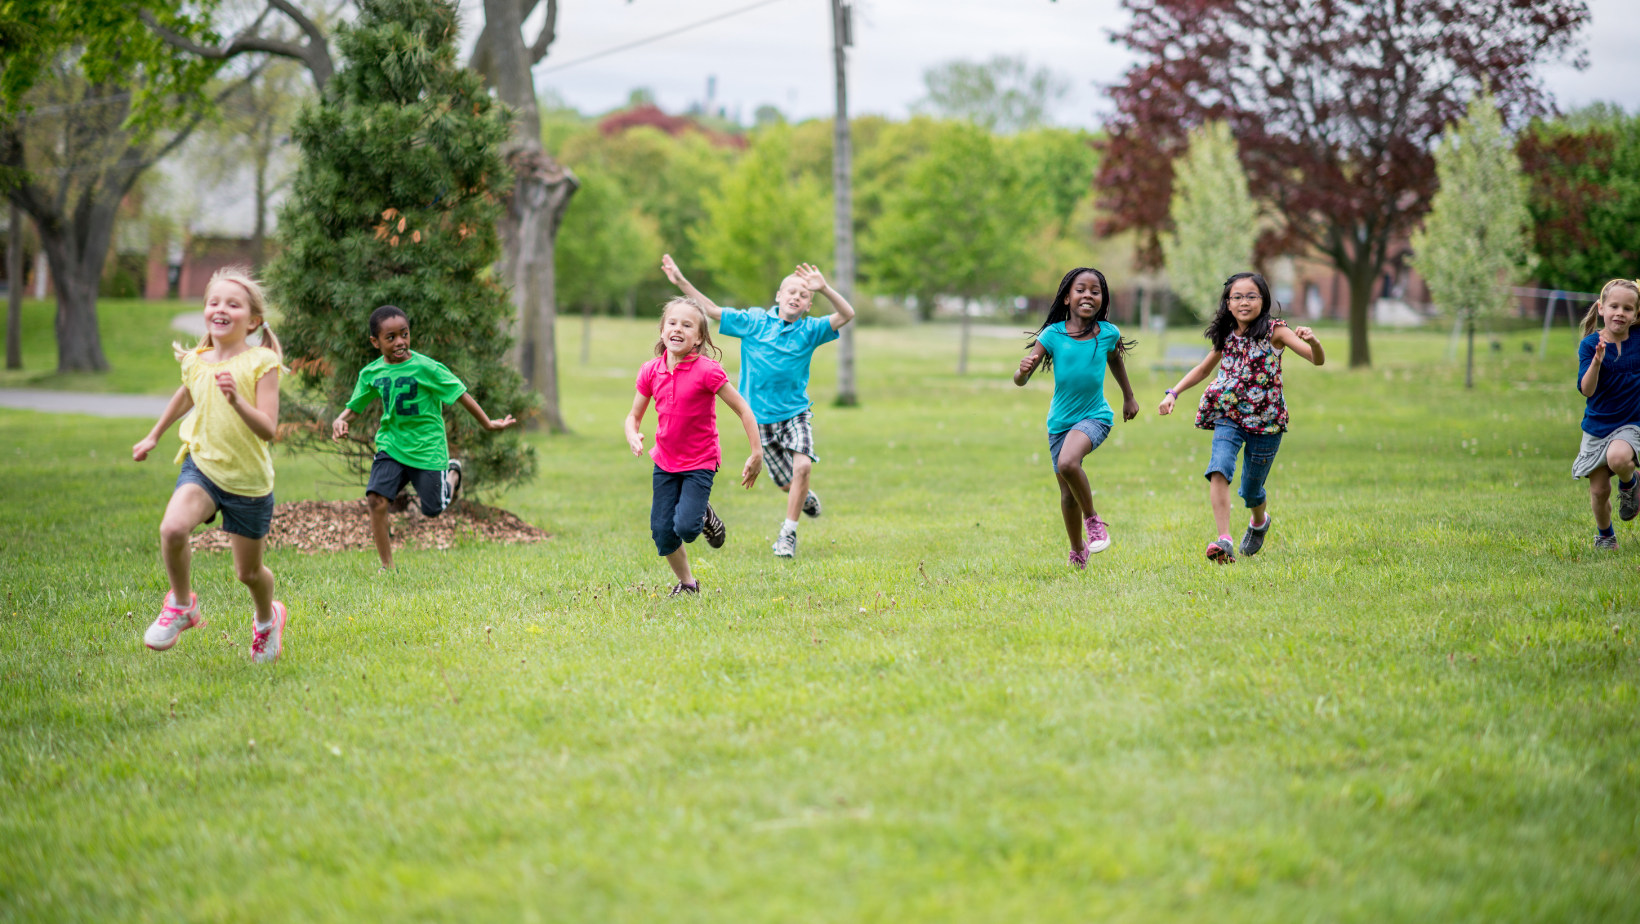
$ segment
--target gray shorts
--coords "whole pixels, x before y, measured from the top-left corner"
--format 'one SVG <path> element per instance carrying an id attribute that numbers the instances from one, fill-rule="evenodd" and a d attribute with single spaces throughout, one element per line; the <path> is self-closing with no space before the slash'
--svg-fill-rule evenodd
<path id="1" fill-rule="evenodd" d="M 1640 459 L 1640 426 L 1626 424 L 1604 437 L 1595 437 L 1586 432 L 1581 433 L 1582 439 L 1580 449 L 1572 468 L 1572 474 L 1574 478 L 1586 477 L 1606 464 L 1607 452 L 1612 441 L 1621 439 L 1629 444 Z"/>

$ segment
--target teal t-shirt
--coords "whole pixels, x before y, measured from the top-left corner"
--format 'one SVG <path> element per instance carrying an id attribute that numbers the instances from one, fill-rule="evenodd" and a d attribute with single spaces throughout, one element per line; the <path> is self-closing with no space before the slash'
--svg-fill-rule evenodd
<path id="1" fill-rule="evenodd" d="M 1120 338 L 1119 329 L 1107 322 L 1101 322 L 1096 334 L 1086 339 L 1073 338 L 1066 333 L 1065 323 L 1059 322 L 1043 330 L 1037 340 L 1053 359 L 1054 392 L 1047 420 L 1048 433 L 1059 433 L 1071 429 L 1076 423 L 1090 418 L 1108 425 L 1114 425 L 1114 415 L 1103 393 L 1108 357 Z"/>
<path id="2" fill-rule="evenodd" d="M 722 309 L 718 334 L 742 339 L 739 389 L 748 402 L 759 424 L 771 424 L 794 418 L 811 407 L 807 389 L 813 351 L 820 346 L 840 337 L 832 326 L 830 317 L 804 317 L 788 324 L 782 320 L 777 309 L 750 308 L 742 310 Z"/>
<path id="3" fill-rule="evenodd" d="M 464 384 L 443 364 L 413 351 L 403 363 L 391 364 L 382 357 L 362 368 L 354 391 L 346 406 L 355 413 L 361 413 L 378 397 L 383 401 L 381 423 L 376 436 L 376 448 L 406 466 L 417 469 L 443 471 L 449 463 L 447 438 L 442 412 L 443 406 L 459 399 L 466 391 Z"/>

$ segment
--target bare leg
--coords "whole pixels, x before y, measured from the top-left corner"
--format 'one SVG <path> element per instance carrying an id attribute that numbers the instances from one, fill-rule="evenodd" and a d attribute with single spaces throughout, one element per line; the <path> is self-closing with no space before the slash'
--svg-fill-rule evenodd
<path id="1" fill-rule="evenodd" d="M 1252 517 L 1251 524 L 1254 528 L 1262 528 L 1266 523 L 1268 501 L 1258 505 L 1251 510 Z"/>
<path id="2" fill-rule="evenodd" d="M 186 484 L 176 490 L 169 502 L 161 526 L 161 548 L 163 561 L 171 587 L 172 599 L 179 607 L 188 607 L 191 595 L 191 554 L 190 535 L 194 528 L 203 523 L 214 514 L 216 507 L 209 494 L 197 484 Z"/>
<path id="3" fill-rule="evenodd" d="M 680 545 L 675 551 L 665 556 L 668 563 L 681 583 L 688 584 L 696 583 L 691 571 L 685 547 Z"/>
<path id="4" fill-rule="evenodd" d="M 1209 477 L 1209 494 L 1218 536 L 1228 535 L 1230 527 L 1231 494 L 1229 481 L 1220 473 L 1214 472 Z M 1262 506 L 1259 511 L 1262 515 Z"/>
<path id="5" fill-rule="evenodd" d="M 789 495 L 786 519 L 794 521 L 799 520 L 810 486 L 812 462 L 809 456 L 801 453 L 792 453 L 792 476 L 789 488 Z"/>
<path id="6" fill-rule="evenodd" d="M 1632 476 L 1636 468 L 1636 460 L 1633 448 L 1630 444 L 1623 440 L 1615 440 L 1608 445 L 1606 466 L 1618 477 L 1619 481 L 1628 481 Z"/>
<path id="7" fill-rule="evenodd" d="M 1611 469 L 1603 464 L 1588 475 L 1592 509 L 1598 529 L 1604 530 L 1611 527 L 1612 523 L 1610 504 L 1611 486 Z"/>
<path id="8" fill-rule="evenodd" d="M 372 493 L 367 495 L 373 538 L 382 568 L 393 569 L 393 558 L 389 525 L 389 499 L 377 494 Z"/>
<path id="9" fill-rule="evenodd" d="M 1090 483 L 1083 468 L 1083 458 L 1093 451 L 1091 440 L 1081 431 L 1072 431 L 1064 438 L 1057 461 L 1057 471 L 1063 490 L 1069 489 L 1079 511 L 1079 517 L 1084 518 L 1096 515 L 1093 503 Z"/>
<path id="10" fill-rule="evenodd" d="M 1062 516 L 1073 551 L 1083 551 L 1086 547 L 1086 531 L 1080 505 L 1065 475 L 1056 474 L 1061 494 L 1060 499 Z"/>
<path id="11" fill-rule="evenodd" d="M 238 535 L 230 534 L 230 538 L 236 575 L 239 581 L 245 585 L 252 595 L 256 620 L 263 624 L 271 623 L 273 614 L 272 605 L 274 597 L 275 581 L 273 573 L 263 563 L 265 539 L 251 539 Z"/>

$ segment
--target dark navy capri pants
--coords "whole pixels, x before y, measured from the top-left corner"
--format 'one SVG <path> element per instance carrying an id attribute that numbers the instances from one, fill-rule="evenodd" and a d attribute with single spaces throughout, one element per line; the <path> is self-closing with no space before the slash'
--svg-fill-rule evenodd
<path id="1" fill-rule="evenodd" d="M 677 550 L 684 543 L 693 541 L 702 533 L 706 510 L 715 474 L 715 470 L 694 470 L 676 473 L 666 471 L 656 465 L 653 474 L 653 496 L 651 516 L 652 535 L 659 555 L 666 556 Z"/>
<path id="2" fill-rule="evenodd" d="M 1264 485 L 1280 445 L 1283 433 L 1257 434 L 1247 432 L 1232 422 L 1221 420 L 1215 426 L 1209 464 L 1204 476 L 1210 478 L 1212 474 L 1219 473 L 1229 482 L 1234 481 L 1237 454 L 1245 447 L 1243 472 L 1239 493 L 1247 508 L 1255 508 L 1266 502 L 1267 496 Z"/>
<path id="3" fill-rule="evenodd" d="M 176 490 L 187 484 L 197 485 L 209 495 L 217 508 L 205 522 L 209 523 L 215 520 L 219 511 L 222 517 L 222 528 L 225 532 L 256 540 L 264 538 L 270 529 L 275 504 L 273 493 L 260 497 L 251 497 L 229 493 L 221 489 L 200 470 L 189 455 L 184 459 L 176 484 Z"/>

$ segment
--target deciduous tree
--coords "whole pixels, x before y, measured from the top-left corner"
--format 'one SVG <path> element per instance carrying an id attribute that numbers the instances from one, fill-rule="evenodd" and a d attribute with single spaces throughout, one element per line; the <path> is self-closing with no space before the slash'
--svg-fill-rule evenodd
<path id="1" fill-rule="evenodd" d="M 1258 210 L 1249 193 L 1247 179 L 1240 162 L 1235 141 L 1226 123 L 1216 120 L 1191 132 L 1186 154 L 1175 162 L 1170 215 L 1173 231 L 1161 237 L 1166 268 L 1173 291 L 1203 321 L 1211 317 L 1216 310 L 1226 277 L 1251 268 L 1257 231 Z"/>
<path id="2" fill-rule="evenodd" d="M 1517 149 L 1530 182 L 1529 206 L 1533 221 L 1538 276 L 1548 286 L 1580 292 L 1598 292 L 1604 283 L 1614 277 L 1640 278 L 1640 117 L 1604 107 L 1570 114 L 1566 119 L 1536 120 L 1520 139 Z"/>
<path id="3" fill-rule="evenodd" d="M 1140 257 L 1154 266 L 1161 256 L 1158 235 L 1167 229 L 1172 158 L 1183 149 L 1188 129 L 1215 119 L 1227 120 L 1238 140 L 1254 196 L 1269 203 L 1283 221 L 1259 242 L 1262 254 L 1313 251 L 1329 260 L 1350 282 L 1351 366 L 1369 365 L 1368 321 L 1373 286 L 1393 245 L 1412 232 L 1436 189 L 1433 148 L 1445 126 L 1462 116 L 1467 99 L 1490 85 L 1508 123 L 1543 109 L 1545 100 L 1533 68 L 1568 51 L 1589 14 L 1584 0 L 1123 0 L 1134 19 L 1117 37 L 1140 57 L 1111 93 L 1116 105 L 1098 181 L 1110 216 L 1104 232 L 1133 228 L 1145 235 Z"/>

